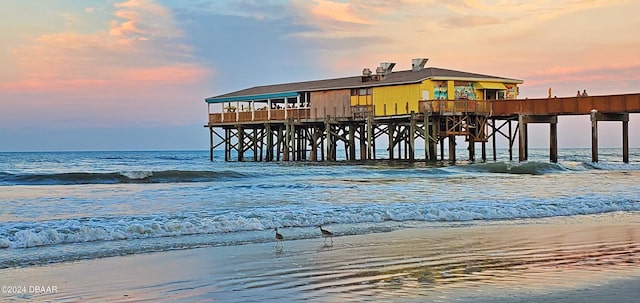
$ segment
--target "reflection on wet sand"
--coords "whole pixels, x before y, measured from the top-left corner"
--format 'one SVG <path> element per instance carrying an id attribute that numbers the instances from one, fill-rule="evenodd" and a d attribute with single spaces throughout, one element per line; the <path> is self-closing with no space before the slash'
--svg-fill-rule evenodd
<path id="1" fill-rule="evenodd" d="M 105 300 L 121 298 L 115 294 L 126 294 L 130 300 L 154 300 L 161 299 L 193 301 L 202 300 L 257 302 L 306 300 L 327 302 L 372 301 L 452 301 L 456 298 L 483 298 L 504 293 L 546 294 L 588 285 L 597 285 L 613 280 L 630 276 L 640 278 L 640 231 L 637 213 L 620 217 L 613 215 L 587 216 L 569 221 L 554 219 L 508 223 L 494 222 L 476 223 L 465 226 L 426 226 L 385 233 L 339 237 L 332 246 L 319 239 L 288 241 L 284 247 L 274 248 L 272 243 L 209 248 L 112 258 L 52 266 L 36 272 L 34 268 L 5 270 L 1 273 L 8 283 L 17 283 L 36 276 L 42 285 L 58 285 L 60 293 L 34 298 L 51 300 L 62 299 L 90 299 Z M 86 280 L 86 269 L 91 269 L 92 277 Z"/>

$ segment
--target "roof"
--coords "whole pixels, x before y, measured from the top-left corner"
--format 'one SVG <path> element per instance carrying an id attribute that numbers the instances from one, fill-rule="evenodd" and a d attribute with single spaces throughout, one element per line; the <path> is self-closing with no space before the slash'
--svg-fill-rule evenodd
<path id="1" fill-rule="evenodd" d="M 489 81 L 507 83 L 523 83 L 522 80 L 499 77 L 481 74 L 458 71 L 433 67 L 429 67 L 418 71 L 409 70 L 392 72 L 379 81 L 363 81 L 363 76 L 356 76 L 330 79 L 259 86 L 211 97 L 204 99 L 208 103 L 218 103 L 236 101 L 263 100 L 290 97 L 295 97 L 298 92 L 304 92 L 326 90 L 384 86 L 404 84 L 418 83 L 427 79 L 440 80 L 476 80 Z"/>

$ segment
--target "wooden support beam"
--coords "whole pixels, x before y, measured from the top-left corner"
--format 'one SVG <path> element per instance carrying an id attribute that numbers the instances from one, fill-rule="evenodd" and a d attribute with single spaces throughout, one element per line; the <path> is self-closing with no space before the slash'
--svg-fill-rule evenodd
<path id="1" fill-rule="evenodd" d="M 289 143 L 288 145 L 289 138 L 290 126 L 289 124 L 285 122 L 284 126 L 284 130 L 283 137 L 281 142 L 282 146 L 282 160 L 285 161 L 289 161 Z"/>
<path id="2" fill-rule="evenodd" d="M 414 111 L 411 111 L 410 116 L 410 121 L 408 139 L 408 144 L 409 160 L 414 162 L 415 158 L 415 147 L 416 125 L 416 116 Z"/>
<path id="3" fill-rule="evenodd" d="M 425 157 L 425 161 L 427 161 L 431 159 L 431 140 L 429 130 L 429 113 L 427 109 L 424 110 L 423 116 L 424 134 L 423 134 L 425 142 L 424 147 Z"/>
<path id="4" fill-rule="evenodd" d="M 333 147 L 334 145 L 332 131 L 332 127 L 328 115 L 325 119 L 325 129 L 327 145 L 326 150 L 327 148 L 327 153 L 326 160 L 329 161 L 334 161 L 334 154 L 331 152 L 335 149 Z"/>
<path id="5" fill-rule="evenodd" d="M 258 160 L 258 150 L 259 152 L 258 143 L 258 129 L 254 128 L 253 130 L 252 128 L 253 133 L 252 142 L 254 154 L 253 152 L 253 158 L 254 162 L 257 162 Z M 253 106 L 253 104 L 251 105 Z M 253 109 L 253 107 L 251 108 Z"/>
<path id="6" fill-rule="evenodd" d="M 496 141 L 496 119 L 492 119 L 492 141 L 493 157 L 493 161 L 497 161 L 496 146 L 497 148 Z"/>
<path id="7" fill-rule="evenodd" d="M 455 162 L 456 160 L 456 137 L 455 135 L 451 135 L 447 138 L 449 138 L 449 161 L 451 162 Z"/>
<path id="8" fill-rule="evenodd" d="M 430 142 L 431 147 L 430 148 L 431 151 L 430 160 L 435 161 L 437 161 L 437 147 L 438 137 L 437 137 L 439 125 L 438 120 L 435 118 L 431 118 L 430 125 L 430 131 L 431 135 Z"/>
<path id="9" fill-rule="evenodd" d="M 519 121 L 523 121 L 525 123 L 557 123 L 557 115 L 545 115 L 541 116 L 539 115 L 534 116 L 532 115 L 520 115 L 519 117 Z"/>
<path id="10" fill-rule="evenodd" d="M 237 158 L 239 162 L 245 161 L 244 160 L 244 133 L 244 129 L 240 127 L 238 129 L 238 143 Z"/>
<path id="11" fill-rule="evenodd" d="M 472 135 L 468 136 L 468 145 L 469 161 L 475 162 L 475 140 L 474 136 L 470 136 Z"/>
<path id="12" fill-rule="evenodd" d="M 558 163 L 558 150 L 557 141 L 558 143 L 557 136 L 557 122 L 555 123 L 550 123 L 550 161 L 554 163 Z"/>
<path id="13" fill-rule="evenodd" d="M 372 151 L 371 156 L 373 160 L 377 159 L 376 148 L 376 140 L 374 140 L 378 137 L 375 134 L 375 128 L 374 131 L 373 140 L 371 141 L 371 145 L 370 150 Z"/>
<path id="14" fill-rule="evenodd" d="M 366 128 L 367 134 L 366 136 L 368 152 L 367 155 L 367 159 L 371 160 L 375 159 L 374 140 L 375 142 L 374 133 L 372 122 L 372 118 L 371 116 L 367 116 L 366 122 L 367 124 Z"/>
<path id="15" fill-rule="evenodd" d="M 356 151 L 355 136 L 356 124 L 351 122 L 348 126 L 348 139 L 349 159 L 351 161 L 355 161 L 356 159 Z"/>
<path id="16" fill-rule="evenodd" d="M 527 154 L 528 142 L 527 125 L 526 123 L 523 115 L 519 115 L 518 119 L 519 119 L 518 123 L 519 131 L 519 161 L 527 161 L 528 159 L 528 152 Z"/>
<path id="17" fill-rule="evenodd" d="M 311 143 L 310 158 L 309 156 L 310 161 L 318 161 L 318 149 L 320 144 L 319 140 L 323 139 L 322 138 L 322 134 L 321 131 L 317 128 L 313 128 L 313 131 L 311 135 Z"/>
<path id="18" fill-rule="evenodd" d="M 209 127 L 210 133 L 210 161 L 213 161 L 214 157 L 214 141 L 213 136 L 214 138 L 214 132 L 213 127 Z"/>
<path id="19" fill-rule="evenodd" d="M 290 134 L 289 138 L 290 154 L 291 152 L 290 159 L 292 161 L 297 161 L 299 160 L 298 155 L 298 147 L 297 143 L 298 139 L 298 128 L 293 122 L 291 117 L 290 119 Z"/>
<path id="20" fill-rule="evenodd" d="M 627 119 L 626 121 L 622 121 L 622 137 L 623 143 L 622 141 L 623 162 L 625 163 L 629 163 L 629 134 L 628 123 L 629 125 L 628 117 L 628 113 L 627 115 Z"/>
<path id="21" fill-rule="evenodd" d="M 326 159 L 325 148 L 325 138 L 327 138 L 327 132 L 326 128 L 323 127 L 322 130 L 320 144 L 320 148 L 321 156 L 320 160 L 323 161 L 327 160 Z"/>
<path id="22" fill-rule="evenodd" d="M 281 157 L 281 153 L 284 156 L 283 132 L 283 127 L 281 126 L 279 126 L 277 132 L 277 139 L 276 150 L 277 148 L 276 156 L 277 154 L 276 159 L 278 161 L 280 161 Z"/>
<path id="23" fill-rule="evenodd" d="M 388 127 L 388 136 L 389 148 L 388 146 L 389 154 L 389 159 L 392 160 L 394 159 L 395 138 L 395 132 L 396 126 L 392 123 L 390 123 Z"/>
<path id="24" fill-rule="evenodd" d="M 508 135 L 509 145 L 508 149 L 509 151 L 509 161 L 513 161 L 513 146 L 515 138 L 513 137 L 515 137 L 512 132 L 512 122 L 510 119 L 508 122 L 508 129 L 509 137 Z"/>
<path id="25" fill-rule="evenodd" d="M 364 160 L 368 159 L 367 140 L 366 126 L 367 125 L 363 124 L 359 126 L 358 131 L 359 129 L 360 156 L 360 160 Z"/>
<path id="26" fill-rule="evenodd" d="M 230 141 L 229 143 L 230 137 L 230 129 L 226 128 L 228 129 L 223 130 L 225 131 L 225 141 L 224 139 L 225 145 L 225 161 L 229 161 L 230 159 Z"/>
<path id="27" fill-rule="evenodd" d="M 274 149 L 273 142 L 273 133 L 271 129 L 271 124 L 267 123 L 266 125 L 265 123 L 266 149 L 267 147 L 265 161 L 269 162 L 273 161 L 273 147 Z"/>
<path id="28" fill-rule="evenodd" d="M 482 162 L 486 162 L 487 160 L 486 143 L 484 140 L 482 143 L 481 141 L 481 158 Z"/>
<path id="29" fill-rule="evenodd" d="M 592 162 L 598 162 L 598 127 L 597 110 L 592 110 L 590 115 L 591 123 L 592 145 Z"/>

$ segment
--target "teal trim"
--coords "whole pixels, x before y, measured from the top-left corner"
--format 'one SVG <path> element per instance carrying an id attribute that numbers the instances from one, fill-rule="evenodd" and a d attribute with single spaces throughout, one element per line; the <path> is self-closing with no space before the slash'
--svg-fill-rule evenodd
<path id="1" fill-rule="evenodd" d="M 229 97 L 212 97 L 204 99 L 208 103 L 221 103 L 243 101 L 260 100 L 275 99 L 279 99 L 293 97 L 297 97 L 299 93 L 295 92 L 283 92 L 279 93 L 264 94 L 254 95 L 237 96 Z"/>

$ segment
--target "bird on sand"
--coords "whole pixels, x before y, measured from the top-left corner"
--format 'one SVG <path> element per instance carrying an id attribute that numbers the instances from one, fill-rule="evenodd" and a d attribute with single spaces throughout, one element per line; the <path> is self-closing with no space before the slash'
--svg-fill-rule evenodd
<path id="1" fill-rule="evenodd" d="M 283 245 L 283 241 L 284 239 L 283 235 L 279 233 L 277 228 L 274 228 L 275 233 L 276 245 L 276 246 L 280 245 L 281 246 Z"/>
<path id="2" fill-rule="evenodd" d="M 334 234 L 331 232 L 327 230 L 323 229 L 321 225 L 318 225 L 318 227 L 319 227 L 323 237 L 325 240 L 326 243 L 326 239 L 329 238 L 331 239 L 331 243 L 333 243 L 333 239 L 332 239 Z"/>

